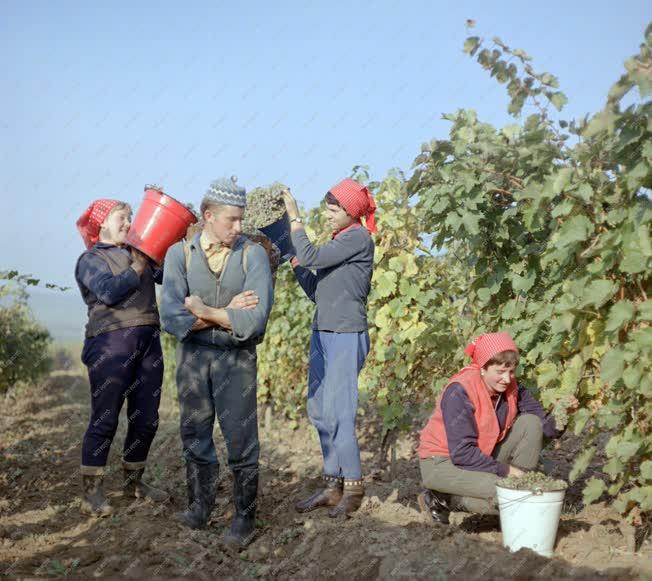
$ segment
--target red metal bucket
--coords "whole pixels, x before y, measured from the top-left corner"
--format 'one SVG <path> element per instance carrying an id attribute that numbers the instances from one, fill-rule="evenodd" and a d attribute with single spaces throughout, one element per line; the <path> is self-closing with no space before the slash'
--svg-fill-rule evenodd
<path id="1" fill-rule="evenodd" d="M 195 215 L 182 204 L 170 196 L 152 186 L 146 186 L 143 201 L 133 221 L 127 237 L 127 242 L 154 260 L 157 264 L 161 264 L 169 247 L 183 238 L 189 226 L 197 221 Z"/>

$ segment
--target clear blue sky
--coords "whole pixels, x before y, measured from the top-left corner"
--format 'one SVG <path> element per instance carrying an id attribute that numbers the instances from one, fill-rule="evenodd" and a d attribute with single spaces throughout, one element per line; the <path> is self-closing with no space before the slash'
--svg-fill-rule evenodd
<path id="1" fill-rule="evenodd" d="M 562 116 L 576 117 L 599 109 L 612 82 L 621 74 L 623 59 L 636 52 L 652 12 L 650 4 L 639 0 L 526 3 L 512 2 L 297 2 L 70 2 L 0 0 L 0 57 L 4 87 L 0 93 L 0 189 L 2 193 L 0 269 L 15 268 L 61 285 L 72 285 L 75 260 L 84 248 L 73 223 L 94 197 L 115 197 L 139 205 L 144 183 L 159 182 L 175 197 L 197 204 L 208 183 L 218 176 L 236 174 L 246 188 L 284 180 L 307 206 L 315 205 L 329 186 L 348 173 L 354 164 L 368 164 L 375 179 L 396 166 L 407 172 L 422 142 L 447 136 L 448 128 L 440 113 L 474 107 L 482 119 L 498 125 L 507 123 L 505 89 L 462 52 L 467 17 L 478 21 L 473 33 L 486 37 L 498 36 L 534 56 L 536 69 L 555 73 L 570 101 Z"/>

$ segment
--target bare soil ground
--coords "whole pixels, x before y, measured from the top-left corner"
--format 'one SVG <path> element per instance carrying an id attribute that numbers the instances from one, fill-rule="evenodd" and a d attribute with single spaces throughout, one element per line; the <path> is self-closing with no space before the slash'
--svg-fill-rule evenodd
<path id="1" fill-rule="evenodd" d="M 224 468 L 218 503 L 207 531 L 187 531 L 169 517 L 186 503 L 176 401 L 166 392 L 161 411 L 161 421 L 147 473 L 150 480 L 172 493 L 173 500 L 162 507 L 122 497 L 120 490 L 120 455 L 124 434 L 124 420 L 112 449 L 107 486 L 117 514 L 101 520 L 79 516 L 79 446 L 88 418 L 88 385 L 84 376 L 60 373 L 4 402 L 0 430 L 0 577 L 19 579 L 58 576 L 77 578 L 204 579 L 235 578 L 317 579 L 335 577 L 350 579 L 482 579 L 486 581 L 512 579 L 649 579 L 652 568 L 652 547 L 648 539 L 635 554 L 619 515 L 604 503 L 581 507 L 581 482 L 569 488 L 554 558 L 546 560 L 527 549 L 512 553 L 502 547 L 498 518 L 454 513 L 454 526 L 430 526 L 418 511 L 419 474 L 412 438 L 399 440 L 393 480 L 387 471 L 375 470 L 377 432 L 363 425 L 361 441 L 368 493 L 361 510 L 348 520 L 332 520 L 322 511 L 299 516 L 292 504 L 317 485 L 320 468 L 318 441 L 307 423 L 292 431 L 276 420 L 261 428 L 261 484 L 259 498 L 259 537 L 245 552 L 228 551 L 220 538 L 231 517 L 230 473 Z M 566 475 L 579 442 L 567 437 L 559 448 L 545 453 L 559 474 Z"/>

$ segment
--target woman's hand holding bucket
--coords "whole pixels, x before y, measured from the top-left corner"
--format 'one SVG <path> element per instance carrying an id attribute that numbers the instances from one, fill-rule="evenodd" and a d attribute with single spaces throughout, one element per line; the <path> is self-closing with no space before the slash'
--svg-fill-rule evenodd
<path id="1" fill-rule="evenodd" d="M 282 194 L 283 202 L 285 203 L 286 209 L 288 216 L 291 221 L 296 218 L 300 217 L 298 206 L 296 201 L 292 195 L 289 190 L 283 190 Z"/>
<path id="2" fill-rule="evenodd" d="M 131 267 L 140 275 L 141 275 L 150 261 L 149 257 L 140 251 L 133 247 L 131 249 L 132 264 Z"/>

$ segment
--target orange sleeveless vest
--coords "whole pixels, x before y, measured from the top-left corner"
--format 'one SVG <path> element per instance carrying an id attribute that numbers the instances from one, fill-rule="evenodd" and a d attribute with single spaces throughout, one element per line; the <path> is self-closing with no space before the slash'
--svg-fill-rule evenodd
<path id="1" fill-rule="evenodd" d="M 491 455 L 497 443 L 503 440 L 510 429 L 518 413 L 517 403 L 518 387 L 515 378 L 504 393 L 508 404 L 508 410 L 505 425 L 501 432 L 491 398 L 480 375 L 480 368 L 475 365 L 469 365 L 452 377 L 440 395 L 434 412 L 425 428 L 420 432 L 420 444 L 418 450 L 418 457 L 425 459 L 434 456 L 449 456 L 447 437 L 441 407 L 441 400 L 447 388 L 454 383 L 460 383 L 466 392 L 473 407 L 478 434 L 478 447 L 485 455 Z"/>

